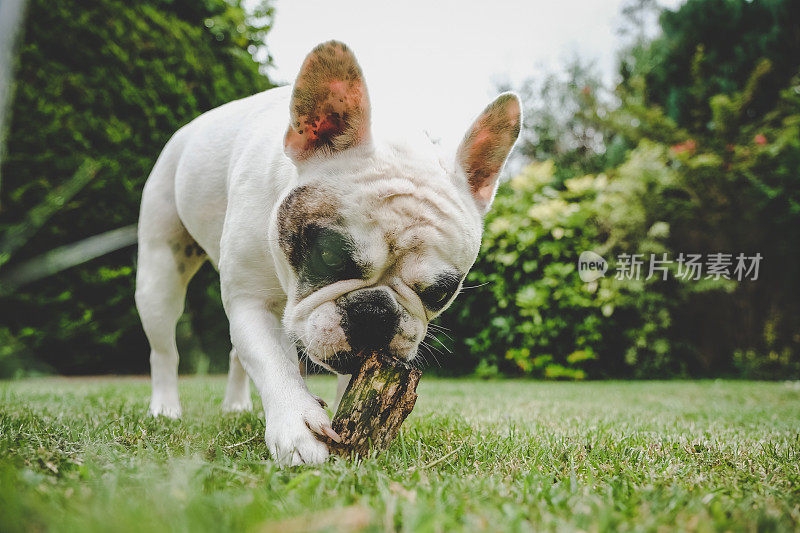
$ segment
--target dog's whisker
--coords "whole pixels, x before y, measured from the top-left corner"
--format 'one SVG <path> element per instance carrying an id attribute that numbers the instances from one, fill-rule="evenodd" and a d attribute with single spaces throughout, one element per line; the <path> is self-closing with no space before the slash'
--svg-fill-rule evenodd
<path id="1" fill-rule="evenodd" d="M 489 281 L 475 285 L 462 285 L 461 290 L 468 290 L 475 289 L 489 285 L 495 283 L 492 281 Z"/>
<path id="2" fill-rule="evenodd" d="M 434 348 L 428 343 L 423 340 L 420 345 L 425 348 L 430 356 L 433 358 L 437 365 L 441 368 L 441 364 L 436 355 L 434 352 Z M 424 353 L 423 355 L 423 360 L 424 358 Z"/>
<path id="3" fill-rule="evenodd" d="M 430 338 L 436 341 L 436 343 L 440 346 L 450 354 L 452 354 L 452 350 L 439 339 L 436 335 L 431 332 L 426 333 L 426 338 Z M 443 355 L 442 351 L 438 349 L 436 349 L 439 354 Z M 432 344 L 429 345 L 433 348 Z"/>
<path id="4" fill-rule="evenodd" d="M 427 346 L 431 355 L 437 362 L 438 364 L 438 359 L 437 354 L 441 356 L 445 355 L 442 351 L 430 344 L 427 345 Z"/>
<path id="5" fill-rule="evenodd" d="M 448 338 L 451 342 L 454 342 L 454 340 L 449 334 L 447 328 L 434 324 L 429 324 L 429 327 L 435 331 L 442 334 Z"/>

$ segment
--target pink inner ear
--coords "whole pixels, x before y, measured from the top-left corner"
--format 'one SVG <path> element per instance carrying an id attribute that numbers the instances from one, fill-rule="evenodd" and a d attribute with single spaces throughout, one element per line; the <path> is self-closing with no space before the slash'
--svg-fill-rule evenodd
<path id="1" fill-rule="evenodd" d="M 495 183 L 507 153 L 503 151 L 502 138 L 480 123 L 472 132 L 462 154 L 462 164 L 467 174 L 468 180 L 474 197 L 481 202 L 488 203 L 491 199 Z"/>
<path id="2" fill-rule="evenodd" d="M 473 192 L 474 196 L 485 205 L 487 205 L 491 202 L 494 191 L 494 181 L 490 184 L 479 188 Z"/>
<path id="3" fill-rule="evenodd" d="M 475 148 L 489 140 L 490 140 L 490 135 L 489 131 L 485 130 L 480 130 L 475 134 L 473 144 Z"/>
<path id="4" fill-rule="evenodd" d="M 313 129 L 311 134 L 315 134 L 316 140 L 323 139 L 328 139 L 343 132 L 344 127 L 344 123 L 338 114 L 328 114 L 330 115 L 325 115 L 316 123 L 314 131 Z"/>
<path id="5" fill-rule="evenodd" d="M 298 114 L 292 126 L 287 133 L 285 141 L 287 151 L 299 159 L 303 159 L 318 150 L 328 150 L 343 149 L 360 143 L 366 140 L 366 121 L 364 116 L 365 94 L 362 84 L 358 81 L 349 83 L 343 80 L 334 80 L 327 83 L 327 90 L 322 89 L 322 98 L 315 99 L 313 108 L 309 114 Z"/>
<path id="6" fill-rule="evenodd" d="M 334 80 L 329 83 L 329 86 L 332 92 L 338 95 L 342 95 L 346 93 L 347 88 L 345 82 L 340 80 Z"/>
<path id="7" fill-rule="evenodd" d="M 285 138 L 286 153 L 296 161 L 306 159 L 316 152 L 327 153 L 345 149 L 367 141 L 369 129 L 369 100 L 361 71 L 351 51 L 341 43 L 330 41 L 315 48 L 305 60 L 294 86 L 291 103 L 291 123 Z"/>
<path id="8" fill-rule="evenodd" d="M 476 120 L 459 148 L 458 155 L 459 161 L 466 174 L 474 198 L 485 209 L 491 201 L 501 169 L 519 133 L 520 117 L 519 102 L 515 96 L 508 94 L 501 96 L 486 108 Z"/>

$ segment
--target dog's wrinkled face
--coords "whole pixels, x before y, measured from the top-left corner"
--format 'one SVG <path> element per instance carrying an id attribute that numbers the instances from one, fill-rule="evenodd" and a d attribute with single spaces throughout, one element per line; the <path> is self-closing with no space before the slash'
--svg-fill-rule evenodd
<path id="1" fill-rule="evenodd" d="M 361 153 L 343 154 L 318 162 L 309 181 L 291 191 L 279 208 L 277 224 L 280 247 L 292 270 L 293 290 L 285 315 L 286 326 L 313 360 L 341 371 L 350 364 L 349 357 L 362 350 L 381 349 L 401 359 L 412 359 L 425 334 L 428 321 L 440 313 L 452 300 L 478 252 L 481 230 L 481 216 L 464 190 L 461 195 L 437 161 L 427 169 L 402 161 L 408 154 L 392 150 L 381 155 L 372 150 L 352 149 Z M 360 164 L 353 168 L 353 155 Z"/>
<path id="2" fill-rule="evenodd" d="M 294 86 L 290 125 L 285 140 L 286 152 L 297 167 L 299 184 L 287 194 L 278 207 L 271 230 L 275 256 L 284 259 L 281 278 L 290 291 L 283 325 L 314 362 L 343 373 L 351 371 L 359 352 L 378 349 L 403 360 L 414 359 L 429 322 L 451 304 L 480 248 L 482 217 L 493 197 L 499 172 L 519 132 L 519 103 L 514 95 L 501 95 L 475 121 L 458 150 L 448 158 L 431 142 L 377 144 L 371 138 L 369 102 L 361 72 L 351 52 L 342 44 L 333 42 L 321 45 L 309 54 Z"/>

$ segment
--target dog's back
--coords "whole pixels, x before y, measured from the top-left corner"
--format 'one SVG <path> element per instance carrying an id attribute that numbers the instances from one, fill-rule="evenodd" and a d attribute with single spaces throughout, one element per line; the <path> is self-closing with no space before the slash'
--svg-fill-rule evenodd
<path id="1" fill-rule="evenodd" d="M 188 233 L 207 254 L 212 263 L 217 265 L 219 260 L 219 245 L 228 200 L 229 180 L 238 166 L 249 165 L 254 157 L 263 156 L 263 163 L 252 167 L 267 170 L 271 152 L 282 149 L 279 141 L 286 123 L 289 88 L 282 88 L 267 91 L 220 106 L 201 115 L 177 131 L 164 148 L 146 183 L 143 193 L 139 232 L 139 243 Z"/>

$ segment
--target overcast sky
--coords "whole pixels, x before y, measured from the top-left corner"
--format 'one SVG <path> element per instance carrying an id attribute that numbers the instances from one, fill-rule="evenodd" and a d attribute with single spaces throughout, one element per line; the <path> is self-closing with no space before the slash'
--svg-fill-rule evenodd
<path id="1" fill-rule="evenodd" d="M 342 0 L 338 1 L 276 0 L 274 26 L 266 38 L 276 66 L 270 73 L 274 80 L 292 83 L 305 55 L 318 43 L 330 39 L 340 39 L 352 48 L 363 68 L 373 104 L 374 119 L 390 125 L 395 123 L 416 124 L 442 137 L 448 144 L 462 135 L 474 117 L 496 94 L 497 83 L 506 81 L 517 82 L 543 72 L 559 70 L 574 54 L 594 60 L 607 82 L 615 77 L 615 54 L 622 42 L 617 32 L 621 19 L 620 10 L 625 0 L 543 0 L 441 1 L 437 0 L 392 2 L 377 0 Z M 662 0 L 663 5 L 676 6 L 681 0 Z"/>

